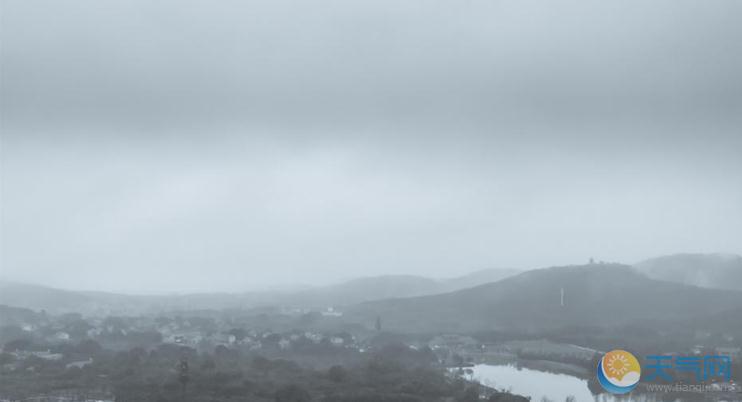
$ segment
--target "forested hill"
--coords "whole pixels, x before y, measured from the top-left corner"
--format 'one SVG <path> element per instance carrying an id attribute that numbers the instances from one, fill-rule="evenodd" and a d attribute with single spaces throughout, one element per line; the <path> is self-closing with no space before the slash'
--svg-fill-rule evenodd
<path id="1" fill-rule="evenodd" d="M 721 312 L 742 306 L 742 292 L 706 289 L 674 283 L 653 280 L 637 272 L 629 266 L 617 264 L 593 264 L 593 265 L 558 267 L 529 271 L 501 281 L 441 295 L 394 299 L 359 304 L 345 314 L 350 318 L 369 323 L 374 317 L 381 317 L 385 329 L 412 332 L 434 332 L 443 330 L 453 332 L 500 329 L 517 330 L 537 330 L 570 326 L 604 326 L 619 325 L 639 320 L 669 320 Z"/>

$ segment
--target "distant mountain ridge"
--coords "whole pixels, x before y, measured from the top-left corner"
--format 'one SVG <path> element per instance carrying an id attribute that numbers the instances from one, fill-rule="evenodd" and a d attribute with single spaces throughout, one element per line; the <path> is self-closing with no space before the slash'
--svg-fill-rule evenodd
<path id="1" fill-rule="evenodd" d="M 368 301 L 404 297 L 412 297 L 444 293 L 497 281 L 519 273 L 521 271 L 510 269 L 489 269 L 474 272 L 460 277 L 441 279 L 434 279 L 421 276 L 407 275 L 391 275 L 360 278 L 334 285 L 319 287 L 296 293 L 292 296 L 297 303 L 303 303 L 309 305 L 349 305 Z"/>
<path id="2" fill-rule="evenodd" d="M 638 272 L 642 273 L 653 279 L 668 281 L 706 288 L 742 290 L 742 256 L 731 254 L 675 254 L 646 260 L 634 265 Z"/>
<path id="3" fill-rule="evenodd" d="M 380 316 L 385 330 L 408 332 L 462 332 L 505 329 L 532 331 L 571 326 L 604 326 L 619 325 L 645 320 L 653 321 L 687 319 L 742 309 L 742 278 L 738 279 L 742 257 L 730 255 L 681 254 L 648 260 L 634 266 L 618 264 L 597 264 L 557 267 L 520 272 L 513 270 L 485 270 L 456 278 L 436 279 L 410 275 L 392 275 L 354 279 L 340 284 L 293 291 L 273 291 L 233 294 L 223 293 L 158 296 L 142 296 L 95 292 L 75 292 L 29 285 L 0 282 L 0 304 L 52 313 L 75 312 L 92 315 L 157 313 L 166 311 L 266 307 L 296 307 L 317 310 L 332 306 L 344 308 L 344 320 L 370 325 Z"/>
<path id="4" fill-rule="evenodd" d="M 274 291 L 235 293 L 202 293 L 179 295 L 130 295 L 101 292 L 63 290 L 41 286 L 0 281 L 0 304 L 53 313 L 78 312 L 86 314 L 135 314 L 177 310 L 204 309 L 249 308 L 266 306 L 295 307 L 321 309 L 331 306 L 355 305 L 362 302 L 392 298 L 417 296 L 443 293 L 502 279 L 520 271 L 509 269 L 490 269 L 451 279 L 433 279 L 420 276 L 406 275 L 394 275 L 360 278 L 338 284 L 293 291 Z"/>
<path id="5" fill-rule="evenodd" d="M 82 305 L 89 303 L 90 299 L 81 293 L 40 286 L 21 283 L 1 281 L 0 284 L 0 304 L 16 307 L 26 308 L 36 310 L 44 310 L 50 307 L 58 309 L 76 308 Z"/>
<path id="6" fill-rule="evenodd" d="M 465 332 L 485 330 L 511 329 L 540 331 L 544 329 L 574 326 L 607 326 L 624 324 L 642 320 L 660 320 L 685 318 L 735 309 L 742 306 L 742 292 L 711 290 L 651 279 L 637 272 L 630 266 L 618 264 L 592 264 L 594 265 L 558 267 L 528 271 L 500 281 L 440 295 L 385 300 L 363 303 L 345 312 L 348 318 L 367 323 L 380 316 L 386 330 L 409 332 L 434 332 L 438 331 Z M 561 296 L 564 289 L 564 306 Z"/>

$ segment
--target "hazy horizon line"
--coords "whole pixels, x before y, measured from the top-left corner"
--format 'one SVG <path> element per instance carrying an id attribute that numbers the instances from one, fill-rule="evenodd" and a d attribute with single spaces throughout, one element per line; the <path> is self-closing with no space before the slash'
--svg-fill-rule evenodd
<path id="1" fill-rule="evenodd" d="M 486 271 L 514 271 L 521 273 L 528 271 L 561 267 L 582 266 L 593 264 L 616 264 L 628 266 L 633 266 L 642 262 L 665 257 L 682 256 L 713 256 L 737 258 L 742 258 L 742 253 L 715 251 L 717 252 L 678 252 L 652 256 L 630 263 L 619 261 L 606 261 L 599 258 L 590 257 L 582 263 L 562 264 L 525 268 L 505 267 L 496 267 L 470 270 L 462 274 L 439 277 L 408 273 L 385 273 L 344 278 L 316 283 L 276 283 L 260 285 L 253 289 L 233 290 L 216 290 L 190 289 L 174 291 L 153 291 L 138 292 L 134 290 L 98 289 L 74 288 L 47 284 L 35 281 L 29 281 L 7 277 L 0 272 L 0 285 L 9 285 L 31 286 L 62 291 L 90 293 L 103 293 L 113 295 L 149 297 L 180 296 L 217 294 L 228 295 L 248 294 L 280 292 L 295 292 L 305 290 L 318 289 L 346 284 L 358 280 L 389 277 L 413 277 L 441 281 L 452 280 L 462 278 Z"/>

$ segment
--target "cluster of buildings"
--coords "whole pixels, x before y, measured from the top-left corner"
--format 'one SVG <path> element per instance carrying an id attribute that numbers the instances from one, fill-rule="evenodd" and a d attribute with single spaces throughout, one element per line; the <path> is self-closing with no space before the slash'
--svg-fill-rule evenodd
<path id="1" fill-rule="evenodd" d="M 162 342 L 186 346 L 201 350 L 209 351 L 218 346 L 222 346 L 252 351 L 257 351 L 268 348 L 276 348 L 280 350 L 288 350 L 297 345 L 317 344 L 324 344 L 336 347 L 356 347 L 356 338 L 352 335 L 346 333 L 334 334 L 330 333 L 326 334 L 313 331 L 294 331 L 284 332 L 262 331 L 252 329 L 248 330 L 235 330 L 224 332 L 215 332 L 207 334 L 197 330 L 180 331 L 176 330 L 162 330 Z"/>

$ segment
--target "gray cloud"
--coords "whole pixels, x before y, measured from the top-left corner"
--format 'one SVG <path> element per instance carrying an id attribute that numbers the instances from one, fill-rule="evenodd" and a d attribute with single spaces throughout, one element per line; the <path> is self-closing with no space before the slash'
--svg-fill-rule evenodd
<path id="1" fill-rule="evenodd" d="M 585 261 L 589 256 L 624 261 L 675 251 L 742 251 L 737 229 L 742 223 L 741 137 L 742 109 L 742 53 L 736 51 L 742 30 L 737 22 L 742 5 L 735 1 L 584 2 L 478 1 L 326 1 L 178 1 L 2 1 L 2 88 L 2 276 L 62 286 L 136 291 L 238 289 L 288 282 L 314 283 L 363 275 L 398 272 L 445 276 L 490 266 L 531 267 Z"/>

